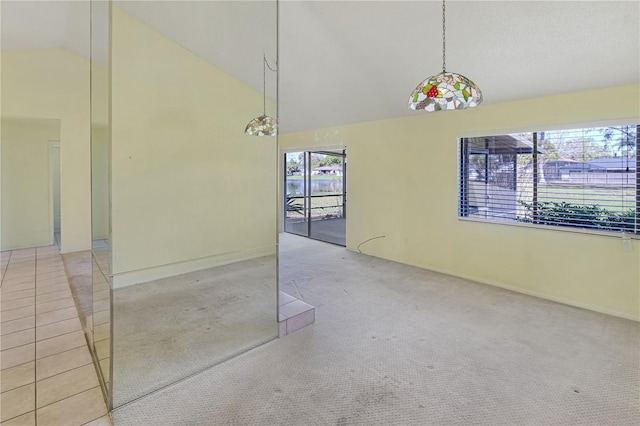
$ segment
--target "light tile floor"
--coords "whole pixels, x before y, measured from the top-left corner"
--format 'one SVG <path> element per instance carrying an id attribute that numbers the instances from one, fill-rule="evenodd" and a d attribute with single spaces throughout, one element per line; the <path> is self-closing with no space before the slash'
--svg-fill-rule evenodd
<path id="1" fill-rule="evenodd" d="M 8 425 L 103 426 L 111 425 L 107 412 L 103 396 L 70 289 L 61 256 L 55 246 L 42 247 L 1 252 L 0 263 L 2 278 L 0 294 L 0 421 L 2 426 Z"/>

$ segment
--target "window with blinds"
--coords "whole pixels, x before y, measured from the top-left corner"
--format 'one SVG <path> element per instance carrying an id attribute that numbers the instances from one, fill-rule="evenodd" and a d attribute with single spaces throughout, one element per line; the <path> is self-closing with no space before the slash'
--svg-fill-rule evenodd
<path id="1" fill-rule="evenodd" d="M 638 147 L 640 125 L 630 125 L 554 131 L 544 131 L 460 139 L 459 217 L 475 219 L 589 229 L 615 232 L 640 233 L 640 197 Z"/>

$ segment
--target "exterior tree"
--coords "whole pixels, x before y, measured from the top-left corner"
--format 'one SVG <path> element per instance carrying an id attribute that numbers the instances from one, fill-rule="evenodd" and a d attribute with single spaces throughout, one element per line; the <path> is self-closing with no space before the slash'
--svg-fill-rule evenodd
<path id="1" fill-rule="evenodd" d="M 289 176 L 293 175 L 294 173 L 299 172 L 301 165 L 302 165 L 300 161 L 292 157 L 289 157 L 287 162 L 286 165 L 286 174 Z"/>
<path id="2" fill-rule="evenodd" d="M 343 162 L 342 161 L 341 157 L 335 156 L 331 156 L 327 155 L 329 156 L 325 156 L 325 158 L 321 160 L 320 165 L 321 166 L 327 166 L 332 165 L 334 164 L 339 165 Z"/>
<path id="3" fill-rule="evenodd" d="M 603 136 L 606 141 L 613 141 L 614 143 L 613 147 L 620 156 L 627 156 L 633 159 L 636 155 L 637 130 L 639 126 L 620 126 L 618 127 L 608 127 L 603 129 Z"/>

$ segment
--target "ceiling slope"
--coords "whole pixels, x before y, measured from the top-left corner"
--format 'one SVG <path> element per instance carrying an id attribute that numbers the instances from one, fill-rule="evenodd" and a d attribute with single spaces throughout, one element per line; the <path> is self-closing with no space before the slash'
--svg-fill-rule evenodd
<path id="1" fill-rule="evenodd" d="M 291 132 L 421 114 L 407 109 L 408 95 L 418 83 L 442 69 L 441 1 L 390 1 L 281 1 L 280 6 L 280 84 L 279 91 L 281 132 Z M 640 79 L 640 1 L 455 1 L 447 1 L 447 69 L 467 76 L 480 86 L 487 104 L 638 83 Z M 115 1 L 116 5 L 177 43 L 258 90 L 262 90 L 262 53 L 272 60 L 276 55 L 275 32 L 275 2 L 269 1 Z M 10 1 L 2 0 L 2 49 L 61 47 L 88 56 L 87 2 L 59 1 Z M 268 73 L 267 94 L 275 97 L 275 76 Z"/>

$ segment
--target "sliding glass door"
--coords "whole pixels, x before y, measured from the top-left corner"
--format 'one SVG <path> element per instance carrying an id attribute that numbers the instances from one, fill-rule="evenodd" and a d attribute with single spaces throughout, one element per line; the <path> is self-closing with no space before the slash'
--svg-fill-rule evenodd
<path id="1" fill-rule="evenodd" d="M 285 231 L 291 233 L 304 236 L 308 236 L 308 200 L 306 176 L 306 161 L 307 157 L 306 152 L 293 152 L 289 153 L 285 153 L 285 198 L 284 202 L 285 220 Z"/>
<path id="2" fill-rule="evenodd" d="M 292 152 L 285 154 L 285 231 L 291 233 L 345 246 L 346 242 L 346 156 L 345 150 L 337 152 L 323 151 Z"/>

